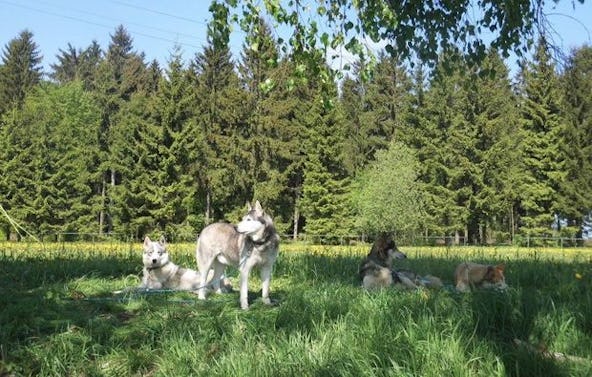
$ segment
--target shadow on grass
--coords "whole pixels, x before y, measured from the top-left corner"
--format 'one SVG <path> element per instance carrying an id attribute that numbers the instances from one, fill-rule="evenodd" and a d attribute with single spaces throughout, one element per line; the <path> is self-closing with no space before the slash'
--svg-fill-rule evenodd
<path id="1" fill-rule="evenodd" d="M 131 302 L 87 301 L 71 289 L 72 283 L 83 278 L 99 285 L 84 294 L 95 297 L 105 296 L 128 275 L 140 275 L 138 255 L 96 256 L 81 259 L 57 256 L 50 258 L 15 258 L 0 260 L 0 342 L 1 346 L 0 375 L 15 369 L 23 374 L 37 374 L 46 361 L 37 358 L 41 354 L 63 353 L 86 352 L 82 360 L 108 355 L 125 343 L 127 357 L 135 358 L 130 370 L 148 373 L 153 361 L 150 356 L 172 332 L 196 333 L 205 342 L 215 339 L 228 338 L 230 334 L 261 337 L 300 333 L 309 334 L 320 331 L 352 312 L 364 312 L 358 305 L 364 294 L 359 287 L 357 269 L 361 258 L 357 255 L 333 255 L 297 253 L 282 255 L 274 271 L 271 296 L 275 304 L 268 307 L 260 301 L 260 284 L 255 270 L 249 288 L 250 312 L 239 310 L 237 290 L 230 294 L 212 296 L 206 301 L 199 301 L 190 293 L 143 297 Z M 586 375 L 585 366 L 575 371 L 556 361 L 514 346 L 514 339 L 532 342 L 551 340 L 561 328 L 540 329 L 541 318 L 557 317 L 557 313 L 573 313 L 573 328 L 586 336 L 575 349 L 584 349 L 592 331 L 592 304 L 590 279 L 575 280 L 573 273 L 589 269 L 586 264 L 517 260 L 508 264 L 507 279 L 511 288 L 506 292 L 484 291 L 462 294 L 447 290 L 437 292 L 421 303 L 418 294 L 395 292 L 405 300 L 388 299 L 394 303 L 407 305 L 406 310 L 416 317 L 432 313 L 442 320 L 465 321 L 461 327 L 465 338 L 491 345 L 508 374 L 514 376 L 551 376 Z M 452 283 L 452 271 L 461 260 L 453 258 L 419 257 L 402 261 L 397 265 L 424 274 L 438 275 L 449 287 Z M 62 350 L 64 343 L 68 343 L 72 350 Z M 235 278 L 237 269 L 228 271 Z"/>
<path id="2" fill-rule="evenodd" d="M 430 256 L 397 261 L 397 267 L 409 269 L 421 274 L 430 274 L 440 277 L 447 288 L 435 294 L 425 307 L 409 307 L 418 316 L 423 315 L 418 311 L 426 309 L 438 313 L 439 295 L 447 296 L 452 299 L 460 312 L 457 317 L 467 322 L 461 327 L 468 339 L 489 344 L 494 349 L 508 374 L 512 376 L 586 376 L 592 374 L 592 361 L 590 357 L 592 325 L 592 281 L 590 274 L 584 278 L 577 278 L 583 271 L 592 272 L 587 262 L 563 262 L 555 260 L 512 260 L 507 262 L 506 279 L 511 288 L 506 291 L 482 290 L 461 294 L 453 290 L 453 272 L 463 258 L 441 258 Z M 306 281 L 313 285 L 318 284 L 344 286 L 358 286 L 357 269 L 362 257 L 353 255 L 340 255 L 330 256 L 311 253 L 284 257 L 277 271 L 290 276 L 297 282 Z M 320 312 L 311 307 L 313 301 L 304 293 L 290 291 L 291 309 L 278 317 L 281 327 L 292 330 L 308 329 L 321 317 L 337 318 L 351 309 L 351 304 L 335 303 L 334 308 L 325 303 Z M 568 341 L 576 357 L 582 358 L 582 363 L 562 361 L 548 357 L 543 353 L 554 340 L 562 336 L 566 325 L 576 335 Z M 482 259 L 475 262 L 496 264 L 500 260 Z M 516 340 L 532 344 L 531 348 L 516 345 Z M 335 295 L 343 302 L 343 295 Z M 355 296 L 349 297 L 353 300 L 360 298 Z M 561 349 L 564 354 L 571 352 Z"/>

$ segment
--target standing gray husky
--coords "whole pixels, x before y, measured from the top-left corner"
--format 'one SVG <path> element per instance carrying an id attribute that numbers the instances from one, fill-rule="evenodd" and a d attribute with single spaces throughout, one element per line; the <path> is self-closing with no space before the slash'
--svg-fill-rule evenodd
<path id="1" fill-rule="evenodd" d="M 162 236 L 158 242 L 152 241 L 146 235 L 143 245 L 143 279 L 138 289 L 163 289 L 186 290 L 197 290 L 201 281 L 200 273 L 194 270 L 178 266 L 170 260 L 165 239 Z M 230 282 L 224 279 L 224 290 L 231 290 Z"/>
<path id="2" fill-rule="evenodd" d="M 259 266 L 262 283 L 262 299 L 265 304 L 270 304 L 269 292 L 272 269 L 279 251 L 279 236 L 276 231 L 271 217 L 264 212 L 258 200 L 253 207 L 248 203 L 248 212 L 237 225 L 225 223 L 213 223 L 204 228 L 198 237 L 196 255 L 199 270 L 201 274 L 201 281 L 199 293 L 199 299 L 205 299 L 206 295 L 205 289 L 207 272 L 213 269 L 214 273 L 210 283 L 214 291 L 219 292 L 220 288 L 219 283 L 226 266 L 232 265 L 239 268 L 240 290 L 240 305 L 242 309 L 248 309 L 248 280 L 251 269 L 255 266 Z"/>

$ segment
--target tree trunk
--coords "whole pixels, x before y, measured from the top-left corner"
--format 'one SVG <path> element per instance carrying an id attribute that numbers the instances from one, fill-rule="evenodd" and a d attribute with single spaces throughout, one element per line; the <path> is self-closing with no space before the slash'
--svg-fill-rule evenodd
<path id="1" fill-rule="evenodd" d="M 512 205 L 510 209 L 510 231 L 511 243 L 514 244 L 515 236 L 515 229 L 514 210 L 514 206 Z"/>
<path id="2" fill-rule="evenodd" d="M 299 211 L 298 206 L 296 201 L 294 208 L 294 212 L 293 215 L 294 219 L 293 232 L 293 240 L 297 240 L 298 236 L 298 229 L 299 215 Z"/>
<path id="3" fill-rule="evenodd" d="M 485 244 L 484 229 L 483 224 L 479 224 L 478 227 L 478 243 L 481 245 Z"/>
<path id="4" fill-rule="evenodd" d="M 111 169 L 111 186 L 114 187 L 115 185 L 116 173 L 114 169 Z M 111 216 L 109 216 L 108 221 L 108 233 L 110 233 L 112 232 L 113 222 Z M 110 209 L 109 213 L 111 214 L 113 213 L 111 209 L 111 201 L 108 201 Z"/>
<path id="5" fill-rule="evenodd" d="M 101 190 L 101 205 L 99 217 L 99 235 L 103 234 L 105 218 L 105 212 L 106 190 L 106 181 L 104 175 L 103 176 Z"/>
<path id="6" fill-rule="evenodd" d="M 205 219 L 205 225 L 206 225 L 210 224 L 211 204 L 211 195 L 209 190 L 206 190 L 206 196 L 205 211 L 204 215 Z"/>

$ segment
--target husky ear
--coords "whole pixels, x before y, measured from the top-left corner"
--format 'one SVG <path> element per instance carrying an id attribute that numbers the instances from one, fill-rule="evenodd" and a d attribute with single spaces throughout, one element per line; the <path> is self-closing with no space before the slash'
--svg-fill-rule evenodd
<path id="1" fill-rule="evenodd" d="M 164 236 L 165 235 L 162 235 L 159 240 L 158 242 L 163 246 L 166 246 L 166 240 Z"/>
<path id="2" fill-rule="evenodd" d="M 252 210 L 253 207 L 252 206 L 249 200 L 248 202 L 247 200 L 246 205 L 248 211 Z"/>
<path id="3" fill-rule="evenodd" d="M 144 243 L 143 242 L 143 246 L 146 250 L 148 248 L 151 242 L 150 238 L 147 236 L 145 236 Z"/>
<path id="4" fill-rule="evenodd" d="M 263 209 L 258 199 L 255 203 L 255 208 L 254 206 L 255 211 L 260 212 L 258 213 L 263 213 Z"/>
<path id="5" fill-rule="evenodd" d="M 503 272 L 505 269 L 505 263 L 501 263 L 497 265 L 496 268 L 498 270 Z"/>

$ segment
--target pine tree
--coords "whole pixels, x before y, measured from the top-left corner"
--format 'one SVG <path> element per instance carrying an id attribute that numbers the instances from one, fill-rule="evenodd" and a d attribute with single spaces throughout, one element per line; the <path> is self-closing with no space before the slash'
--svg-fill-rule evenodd
<path id="1" fill-rule="evenodd" d="M 520 179 L 520 174 L 523 170 L 519 153 L 520 130 L 516 102 L 508 75 L 509 71 L 495 50 L 491 50 L 481 66 L 479 75 L 475 77 L 470 101 L 475 123 L 477 127 L 477 157 L 474 162 L 479 168 L 481 186 L 474 194 L 474 206 L 471 210 L 470 229 L 471 236 L 481 243 L 494 241 L 494 232 L 499 232 L 499 240 L 507 241 L 512 238 L 516 229 L 514 207 L 519 197 L 518 187 Z"/>
<path id="2" fill-rule="evenodd" d="M 460 241 L 461 233 L 466 235 L 472 197 L 478 183 L 477 174 L 471 158 L 475 156 L 476 130 L 470 118 L 469 102 L 465 78 L 466 68 L 461 59 L 446 55 L 436 70 L 430 83 L 430 89 L 425 98 L 425 118 L 419 119 L 419 134 L 414 136 L 414 144 L 419 147 L 418 157 L 422 165 L 420 176 L 426 191 L 426 210 L 428 217 L 426 233 L 434 232 L 438 235 L 455 236 L 456 242 Z"/>
<path id="3" fill-rule="evenodd" d="M 273 207 L 271 203 L 278 200 L 278 196 L 281 191 L 282 178 L 278 166 L 275 162 L 281 148 L 277 135 L 281 130 L 279 124 L 281 115 L 275 111 L 281 104 L 283 99 L 278 97 L 279 92 L 275 88 L 278 84 L 274 77 L 279 54 L 271 34 L 270 27 L 261 19 L 250 36 L 251 44 L 243 46 L 241 63 L 239 67 L 239 72 L 244 86 L 248 94 L 247 100 L 248 118 L 245 130 L 245 139 L 246 143 L 243 147 L 250 151 L 251 156 L 248 168 L 249 177 L 250 181 L 247 188 L 247 196 L 257 198 L 268 208 Z"/>
<path id="4" fill-rule="evenodd" d="M 549 55 L 545 41 L 541 38 L 537 46 L 533 62 L 528 64 L 521 73 L 521 94 L 520 103 L 522 127 L 524 131 L 521 151 L 525 167 L 525 172 L 520 189 L 521 197 L 521 227 L 523 233 L 539 236 L 552 234 L 552 226 L 556 224 L 556 216 L 558 212 L 558 190 L 561 183 L 565 178 L 565 158 L 561 150 L 561 137 L 565 123 L 561 113 L 561 95 L 556 72 Z"/>
<path id="5" fill-rule="evenodd" d="M 96 181 L 98 153 L 97 131 L 99 126 L 98 109 L 89 94 L 84 92 L 80 84 L 71 84 L 60 87 L 45 85 L 28 96 L 20 111 L 14 110 L 6 118 L 6 126 L 2 131 L 2 139 L 0 159 L 4 173 L 1 179 L 0 186 L 7 195 L 3 200 L 3 206 L 11 211 L 13 217 L 38 233 L 69 232 L 88 232 L 94 228 L 98 210 L 96 197 L 92 188 Z"/>
<path id="6" fill-rule="evenodd" d="M 364 84 L 357 76 L 351 77 L 347 75 L 342 82 L 340 100 L 344 112 L 344 116 L 349 136 L 349 142 L 345 144 L 344 164 L 350 175 L 354 176 L 361 170 L 368 160 L 364 150 L 365 142 L 363 129 L 360 118 L 364 110 L 364 103 L 365 89 Z"/>
<path id="7" fill-rule="evenodd" d="M 42 69 L 40 65 L 42 58 L 39 52 L 37 44 L 33 41 L 33 35 L 29 30 L 24 30 L 15 38 L 10 41 L 4 48 L 2 55 L 2 65 L 0 65 L 0 116 L 13 107 L 20 107 L 23 103 L 27 94 L 41 81 L 42 73 Z"/>
<path id="8" fill-rule="evenodd" d="M 305 107 L 298 110 L 297 119 L 303 123 L 308 131 L 304 144 L 304 152 L 306 156 L 302 188 L 302 196 L 299 204 L 303 214 L 305 225 L 304 229 L 307 235 L 324 237 L 325 241 L 334 241 L 343 236 L 350 234 L 353 229 L 352 217 L 350 212 L 349 195 L 351 181 L 344 167 L 343 160 L 344 146 L 346 135 L 342 109 L 338 106 L 331 108 L 324 106 L 321 94 L 311 96 L 310 101 L 303 103 Z"/>
<path id="9" fill-rule="evenodd" d="M 96 89 L 96 83 L 99 67 L 103 58 L 103 52 L 99 44 L 93 40 L 91 44 L 83 51 L 80 57 L 80 63 L 77 71 L 78 77 L 83 83 L 85 89 L 90 91 Z"/>
<path id="10" fill-rule="evenodd" d="M 374 159 L 374 154 L 379 150 L 386 149 L 397 133 L 397 138 L 404 136 L 402 130 L 411 99 L 410 94 L 411 82 L 405 70 L 400 64 L 395 57 L 381 53 L 372 78 L 366 82 L 360 78 L 365 64 L 355 64 L 356 80 L 349 78 L 344 81 L 342 89 L 342 102 L 347 113 L 346 120 L 349 125 L 351 138 L 347 146 L 349 150 L 347 166 L 354 173 Z"/>
<path id="11" fill-rule="evenodd" d="M 96 76 L 94 93 L 101 108 L 102 118 L 99 140 L 101 151 L 101 168 L 103 175 L 100 186 L 100 191 L 103 209 L 99 218 L 99 232 L 111 231 L 113 227 L 112 210 L 112 202 L 110 192 L 118 182 L 117 159 L 117 153 L 111 150 L 115 137 L 122 134 L 116 124 L 117 116 L 124 103 L 130 101 L 133 94 L 144 90 L 147 82 L 146 72 L 143 55 L 133 52 L 133 40 L 123 26 L 119 26 L 111 37 L 111 41 L 104 60 L 99 65 Z"/>
<path id="12" fill-rule="evenodd" d="M 214 219 L 233 218 L 233 210 L 244 205 L 247 187 L 250 183 L 247 179 L 248 164 L 251 158 L 250 151 L 245 148 L 245 121 L 247 114 L 245 93 L 241 87 L 228 46 L 214 46 L 211 42 L 201 53 L 197 54 L 191 66 L 195 91 L 194 96 L 194 104 L 195 112 L 186 136 L 187 147 L 190 152 L 189 159 L 190 174 L 194 177 L 194 212 L 203 214 L 194 220 L 197 224 L 206 225 Z"/>
<path id="13" fill-rule="evenodd" d="M 562 151 L 565 155 L 566 159 L 565 163 L 566 179 L 560 183 L 558 210 L 562 219 L 566 221 L 568 236 L 582 237 L 585 218 L 592 212 L 592 72 L 592 47 L 586 46 L 573 50 L 568 60 L 568 64 L 562 77 L 562 86 L 566 120 L 563 135 Z"/>
<path id="14" fill-rule="evenodd" d="M 153 215 L 154 205 L 154 198 L 149 196 L 153 185 L 154 176 L 160 167 L 160 159 L 159 150 L 162 132 L 152 118 L 153 97 L 144 95 L 136 95 L 128 102 L 124 102 L 117 118 L 117 126 L 113 131 L 113 142 L 110 146 L 114 161 L 118 161 L 116 167 L 121 184 L 113 186 L 109 192 L 114 204 L 110 210 L 113 217 L 113 226 L 118 233 L 129 234 L 139 238 L 157 229 Z"/>
<path id="15" fill-rule="evenodd" d="M 166 79 L 162 80 L 156 93 L 153 114 L 154 122 L 159 126 L 161 133 L 158 148 L 159 165 L 157 169 L 152 171 L 156 178 L 145 189 L 151 192 L 152 202 L 155 206 L 152 216 L 160 230 L 167 230 L 170 226 L 181 225 L 186 219 L 191 210 L 184 203 L 190 199 L 189 190 L 192 181 L 191 177 L 185 174 L 185 168 L 188 164 L 189 154 L 183 139 L 189 120 L 192 115 L 192 93 L 186 70 L 183 66 L 180 49 L 176 49 L 171 56 L 165 74 Z"/>
<path id="16" fill-rule="evenodd" d="M 94 88 L 94 84 L 95 78 L 99 64 L 102 58 L 102 52 L 100 47 L 95 40 L 85 50 L 77 49 L 69 43 L 66 50 L 60 49 L 57 56 L 58 62 L 51 65 L 52 71 L 49 76 L 55 81 L 62 84 L 78 80 L 82 81 L 85 89 L 90 90 Z"/>
<path id="17" fill-rule="evenodd" d="M 76 80 L 78 75 L 78 68 L 80 64 L 80 56 L 82 55 L 82 51 L 76 48 L 69 43 L 66 50 L 60 49 L 57 57 L 59 64 L 50 64 L 53 71 L 49 76 L 58 83 L 67 83 Z"/>

